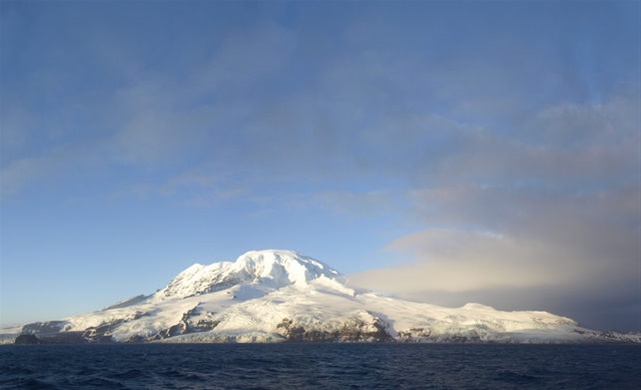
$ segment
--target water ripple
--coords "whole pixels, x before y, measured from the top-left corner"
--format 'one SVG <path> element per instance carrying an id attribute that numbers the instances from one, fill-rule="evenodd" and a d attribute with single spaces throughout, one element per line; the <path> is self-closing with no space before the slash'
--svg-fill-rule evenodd
<path id="1" fill-rule="evenodd" d="M 333 388 L 374 389 L 445 389 L 449 388 L 472 389 L 516 388 L 525 389 L 586 388 L 600 389 L 605 388 L 630 389 L 641 388 L 641 346 L 552 346 L 350 344 L 281 344 L 277 345 L 86 345 L 64 346 L 0 346 L 0 389 L 264 389 L 298 388 L 303 389 Z"/>

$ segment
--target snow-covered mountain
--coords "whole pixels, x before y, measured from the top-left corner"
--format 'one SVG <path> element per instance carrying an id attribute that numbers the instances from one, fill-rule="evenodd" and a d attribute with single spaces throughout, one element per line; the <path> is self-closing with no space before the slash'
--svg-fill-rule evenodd
<path id="1" fill-rule="evenodd" d="M 434 305 L 407 301 L 349 287 L 344 276 L 320 261 L 286 250 L 249 251 L 234 262 L 215 263 L 207 266 L 196 264 L 183 271 L 156 293 L 147 296 L 141 295 L 113 305 L 103 310 L 58 321 L 40 322 L 0 331 L 0 340 L 7 342 L 166 342 L 280 342 L 284 341 L 347 342 L 373 341 L 428 342 L 574 343 L 589 342 L 641 342 L 641 335 L 598 332 L 582 328 L 573 320 L 540 311 L 504 312 L 479 304 L 468 304 L 460 308 L 446 308 Z"/>

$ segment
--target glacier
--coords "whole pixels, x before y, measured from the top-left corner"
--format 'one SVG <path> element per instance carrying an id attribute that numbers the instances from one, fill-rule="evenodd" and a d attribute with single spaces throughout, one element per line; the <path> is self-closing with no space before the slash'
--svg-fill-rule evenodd
<path id="1" fill-rule="evenodd" d="M 542 311 L 502 311 L 477 303 L 469 303 L 459 308 L 448 308 L 430 304 L 409 301 L 349 286 L 346 276 L 320 261 L 289 250 L 248 251 L 233 262 L 220 262 L 209 265 L 195 264 L 181 272 L 164 287 L 150 295 L 140 295 L 95 312 L 54 321 L 38 322 L 0 330 L 0 343 L 135 343 L 308 342 L 405 342 L 428 343 L 596 343 L 610 342 L 641 343 L 641 334 L 603 332 L 583 328 L 574 320 Z"/>

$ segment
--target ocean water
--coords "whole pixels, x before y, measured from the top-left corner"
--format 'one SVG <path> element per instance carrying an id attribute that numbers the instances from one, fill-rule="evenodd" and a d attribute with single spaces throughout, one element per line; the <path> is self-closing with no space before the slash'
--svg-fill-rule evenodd
<path id="1" fill-rule="evenodd" d="M 0 346 L 0 389 L 503 389 L 641 389 L 641 347 L 630 345 L 464 345 L 388 344 L 243 344 L 173 345 L 142 344 L 138 345 L 22 345 Z"/>

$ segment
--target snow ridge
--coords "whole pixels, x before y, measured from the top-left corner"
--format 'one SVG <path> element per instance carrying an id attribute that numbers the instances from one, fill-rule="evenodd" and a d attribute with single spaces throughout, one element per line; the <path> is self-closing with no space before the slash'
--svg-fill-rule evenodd
<path id="1" fill-rule="evenodd" d="M 153 298 L 156 302 L 168 299 L 181 299 L 193 296 L 224 290 L 236 285 L 249 284 L 260 285 L 274 290 L 291 285 L 300 288 L 306 288 L 311 281 L 323 277 L 341 282 L 345 281 L 344 277 L 327 265 L 314 259 L 289 250 L 264 250 L 260 251 L 251 251 L 242 255 L 234 262 L 220 262 L 206 266 L 199 264 L 195 264 L 183 271 L 164 288 L 155 294 Z"/>

